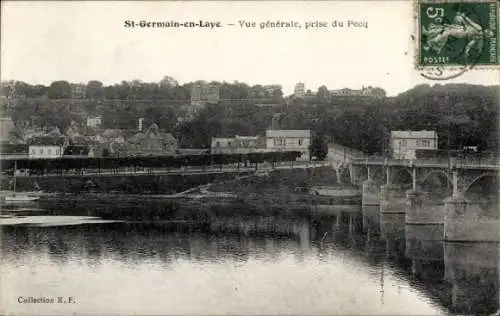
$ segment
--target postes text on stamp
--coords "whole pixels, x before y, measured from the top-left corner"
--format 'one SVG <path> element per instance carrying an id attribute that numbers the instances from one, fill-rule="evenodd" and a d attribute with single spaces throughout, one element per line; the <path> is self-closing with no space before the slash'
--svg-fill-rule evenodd
<path id="1" fill-rule="evenodd" d="M 464 71 L 473 67 L 494 67 L 499 65 L 498 44 L 499 25 L 498 20 L 498 1 L 468 0 L 447 0 L 443 1 L 435 0 L 417 0 L 416 6 L 417 14 L 417 48 L 416 65 L 419 70 L 428 68 L 443 69 L 451 68 Z"/>

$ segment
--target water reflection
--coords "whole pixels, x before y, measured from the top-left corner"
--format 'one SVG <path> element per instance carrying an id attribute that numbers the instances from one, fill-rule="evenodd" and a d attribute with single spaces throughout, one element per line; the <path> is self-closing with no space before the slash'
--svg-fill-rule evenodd
<path id="1" fill-rule="evenodd" d="M 195 314 L 240 313 L 363 314 L 434 314 L 439 312 L 482 313 L 498 309 L 499 258 L 497 246 L 443 244 L 438 227 L 406 226 L 400 213 L 379 216 L 372 210 L 341 209 L 318 213 L 305 209 L 261 209 L 239 205 L 182 205 L 157 201 L 123 201 L 119 203 L 95 201 L 47 203 L 43 213 L 64 216 L 96 216 L 125 222 L 91 223 L 69 226 L 6 225 L 1 229 L 2 273 L 4 286 L 13 296 L 2 301 L 7 310 L 16 313 L 66 314 L 70 312 L 87 313 Z M 79 297 L 76 306 L 19 305 L 15 299 L 20 295 L 47 296 L 72 295 Z"/>
<path id="2" fill-rule="evenodd" d="M 499 269 L 500 264 L 499 259 L 499 245 L 495 243 L 446 243 L 444 248 L 445 272 L 445 279 L 451 287 L 451 296 L 450 303 L 452 312 L 462 314 L 490 314 L 498 310 L 499 306 Z"/>

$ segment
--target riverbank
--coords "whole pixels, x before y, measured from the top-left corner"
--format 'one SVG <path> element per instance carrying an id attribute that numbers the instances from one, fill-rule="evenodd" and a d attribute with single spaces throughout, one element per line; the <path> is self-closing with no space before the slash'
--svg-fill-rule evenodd
<path id="1" fill-rule="evenodd" d="M 264 193 L 268 192 L 277 194 L 280 193 L 286 193 L 309 192 L 311 188 L 319 186 L 334 186 L 348 190 L 357 188 L 351 185 L 339 183 L 335 173 L 330 166 L 307 169 L 298 169 L 278 170 L 272 171 L 259 175 L 232 180 L 224 181 L 210 185 L 209 191 L 214 192 L 251 193 Z"/>
<path id="2" fill-rule="evenodd" d="M 229 173 L 203 174 L 193 174 L 183 175 L 179 174 L 163 175 L 148 174 L 140 175 L 131 175 L 125 174 L 102 177 L 90 176 L 83 175 L 78 177 L 18 177 L 16 180 L 16 187 L 17 191 L 32 191 L 36 188 L 48 193 L 65 193 L 69 194 L 90 193 L 109 193 L 132 194 L 175 194 L 205 184 L 224 180 L 224 181 L 232 179 L 236 176 L 241 176 L 249 174 L 249 172 L 227 172 Z M 0 189 L 4 190 L 8 190 L 11 182 L 8 178 L 0 182 Z"/>

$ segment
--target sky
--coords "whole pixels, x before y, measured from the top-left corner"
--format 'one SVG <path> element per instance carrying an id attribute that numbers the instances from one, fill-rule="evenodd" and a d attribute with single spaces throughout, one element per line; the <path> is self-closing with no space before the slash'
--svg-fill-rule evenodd
<path id="1" fill-rule="evenodd" d="M 2 1 L 1 22 L 1 80 L 20 80 L 33 84 L 49 85 L 52 81 L 61 80 L 86 83 L 90 80 L 100 80 L 106 85 L 137 79 L 147 82 L 158 82 L 165 76 L 172 76 L 181 83 L 198 80 L 238 81 L 250 84 L 282 84 L 285 94 L 291 93 L 296 82 L 304 82 L 307 89 L 315 90 L 323 84 L 332 89 L 348 88 L 355 89 L 370 85 L 384 88 L 389 95 L 395 95 L 421 83 L 469 83 L 491 85 L 500 83 L 499 71 L 477 70 L 468 72 L 455 79 L 442 82 L 424 79 L 414 67 L 414 42 L 411 37 L 414 32 L 413 1 L 284 1 L 204 2 L 200 1 L 144 2 L 34 2 Z M 221 28 L 157 28 L 125 27 L 125 20 L 136 21 L 196 21 L 221 22 Z M 259 28 L 262 21 L 298 21 L 303 28 Z M 305 28 L 305 24 L 317 21 L 328 22 L 329 27 Z M 256 22 L 256 27 L 241 27 L 239 21 Z M 344 28 L 332 27 L 333 21 L 344 21 Z M 346 27 L 349 20 L 357 22 L 362 27 Z"/>

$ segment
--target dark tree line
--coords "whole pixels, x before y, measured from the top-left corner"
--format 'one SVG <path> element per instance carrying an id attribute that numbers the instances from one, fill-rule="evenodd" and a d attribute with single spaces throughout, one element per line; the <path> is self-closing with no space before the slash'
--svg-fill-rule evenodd
<path id="1" fill-rule="evenodd" d="M 191 82 L 180 85 L 173 77 L 165 76 L 160 82 L 143 82 L 139 80 L 123 81 L 117 84 L 109 85 L 105 86 L 102 82 L 93 79 L 85 84 L 77 84 L 62 80 L 52 82 L 49 86 L 39 85 L 31 85 L 22 81 L 10 82 L 2 82 L 1 95 L 5 97 L 18 98 L 40 98 L 45 97 L 49 99 L 77 99 L 102 100 L 169 100 L 186 101 L 190 99 L 192 86 L 198 84 L 218 86 L 219 90 L 219 95 L 221 99 L 268 99 L 278 103 L 283 101 L 283 94 L 281 86 L 277 85 L 264 86 L 260 85 L 251 86 L 234 80 L 234 83 L 213 81 L 212 82 L 200 81 Z"/>
<path id="2" fill-rule="evenodd" d="M 303 104 L 293 104 L 277 109 L 273 112 L 252 105 L 242 106 L 236 108 L 216 106 L 207 109 L 196 119 L 180 127 L 179 131 L 182 136 L 184 145 L 196 147 L 200 146 L 207 147 L 212 136 L 225 137 L 240 135 L 264 135 L 266 128 L 270 127 L 273 116 L 279 111 L 279 127 L 283 129 L 310 129 L 317 135 L 333 137 L 336 143 L 371 154 L 388 152 L 390 132 L 396 130 L 433 130 L 438 133 L 439 149 L 459 149 L 464 146 L 478 146 L 483 150 L 496 150 L 498 146 L 498 119 L 499 87 L 490 87 L 460 84 L 448 85 L 420 85 L 393 98 L 377 99 L 353 98 L 341 98 L 331 101 L 327 104 L 318 104 L 314 106 Z M 318 149 L 322 147 L 315 144 Z"/>
<path id="3" fill-rule="evenodd" d="M 215 166 L 219 165 L 240 163 L 244 164 L 248 162 L 252 164 L 268 162 L 271 163 L 291 161 L 295 161 L 302 153 L 294 151 L 292 152 L 272 152 L 260 153 L 238 154 L 213 154 L 174 156 L 152 157 L 125 157 L 121 158 L 111 157 L 93 157 L 77 158 L 39 159 L 0 160 L 0 167 L 4 170 L 13 170 L 15 164 L 17 164 L 17 168 L 39 171 L 59 171 L 73 169 L 112 169 L 126 167 L 154 167 L 179 168 L 185 166 Z"/>

